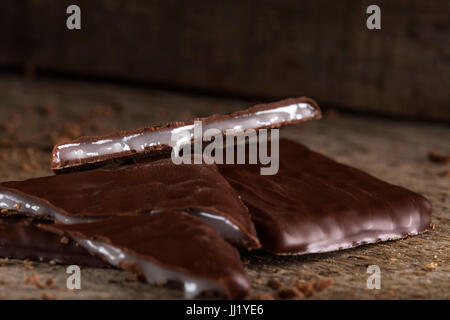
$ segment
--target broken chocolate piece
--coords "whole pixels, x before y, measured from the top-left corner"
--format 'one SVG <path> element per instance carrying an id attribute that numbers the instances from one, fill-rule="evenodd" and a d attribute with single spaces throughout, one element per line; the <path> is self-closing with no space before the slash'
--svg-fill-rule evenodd
<path id="1" fill-rule="evenodd" d="M 88 167 L 110 160 L 120 160 L 142 156 L 157 152 L 170 152 L 172 144 L 171 140 L 172 134 L 184 131 L 189 133 L 191 140 L 181 140 L 176 143 L 180 145 L 192 142 L 194 125 L 194 121 L 201 121 L 204 132 L 211 128 L 219 129 L 224 135 L 227 130 L 232 130 L 234 134 L 250 129 L 276 128 L 281 126 L 305 121 L 321 117 L 321 112 L 315 101 L 305 97 L 293 99 L 286 99 L 278 102 L 257 105 L 244 110 L 225 115 L 212 115 L 208 117 L 195 119 L 185 122 L 175 122 L 157 127 L 147 127 L 129 131 L 121 131 L 104 136 L 94 137 L 82 137 L 70 142 L 57 145 L 53 149 L 51 161 L 51 168 L 56 172 L 68 169 Z"/>
<path id="2" fill-rule="evenodd" d="M 0 216 L 0 257 L 5 257 L 17 259 L 27 259 L 37 261 L 52 261 L 62 264 L 74 264 L 91 267 L 107 267 L 110 265 L 101 259 L 92 255 L 85 249 L 75 245 L 74 241 L 70 241 L 66 244 L 61 244 L 59 236 L 51 232 L 38 228 L 37 223 L 44 223 L 47 221 L 40 219 L 35 219 L 19 215 L 12 216 Z"/>
<path id="3" fill-rule="evenodd" d="M 401 187 L 384 182 L 355 168 L 336 162 L 297 143 L 281 139 L 280 144 L 280 166 L 278 174 L 261 176 L 258 165 L 218 165 L 219 170 L 238 192 L 249 209 L 263 247 L 267 251 L 278 254 L 301 254 L 332 251 L 349 248 L 364 244 L 387 240 L 397 239 L 423 232 L 430 228 L 431 216 L 431 203 L 420 195 Z"/>
<path id="4" fill-rule="evenodd" d="M 71 173 L 19 181 L 4 182 L 0 184 L 0 208 L 13 209 L 20 203 L 19 212 L 34 216 L 47 217 L 62 223 L 79 223 L 115 215 L 148 214 L 162 210 L 176 210 L 187 211 L 207 222 L 229 241 L 250 249 L 259 247 L 254 226 L 247 209 L 243 204 L 236 192 L 220 174 L 215 165 L 174 165 L 169 158 L 157 161 L 111 169 L 101 169 Z"/>
<path id="5" fill-rule="evenodd" d="M 96 222 L 66 225 L 58 224 L 45 224 L 42 228 L 70 237 L 90 252 L 101 257 L 113 265 L 144 275 L 148 283 L 164 284 L 171 280 L 183 284 L 186 297 L 194 297 L 202 293 L 211 291 L 221 293 L 230 298 L 243 298 L 248 292 L 250 286 L 243 267 L 240 261 L 239 253 L 205 222 L 188 214 L 181 212 L 162 211 L 157 213 L 146 215 L 117 216 Z"/>

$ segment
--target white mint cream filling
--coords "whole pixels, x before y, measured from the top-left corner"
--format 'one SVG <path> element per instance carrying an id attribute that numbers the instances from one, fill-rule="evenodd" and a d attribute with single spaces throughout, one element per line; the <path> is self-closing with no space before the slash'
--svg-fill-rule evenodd
<path id="1" fill-rule="evenodd" d="M 13 210 L 33 216 L 44 217 L 49 217 L 54 220 L 64 224 L 69 224 L 91 222 L 99 219 L 94 218 L 72 217 L 59 212 L 44 202 L 38 199 L 34 199 L 23 195 L 19 196 L 10 191 L 0 189 L 0 208 L 9 210 Z M 186 210 L 188 213 L 201 219 L 207 223 L 223 237 L 233 243 L 241 243 L 246 237 L 240 229 L 240 228 L 228 219 L 220 215 L 199 211 L 201 210 L 189 209 L 191 210 Z M 159 210 L 153 210 L 146 214 L 156 213 Z"/>
<path id="2" fill-rule="evenodd" d="M 72 160 L 85 159 L 117 153 L 130 151 L 141 152 L 150 147 L 167 145 L 165 146 L 170 146 L 174 143 L 171 140 L 173 135 L 183 132 L 187 132 L 188 137 L 190 134 L 191 139 L 181 139 L 175 143 L 179 147 L 183 145 L 191 143 L 194 136 L 194 124 L 174 128 L 156 131 L 152 131 L 129 135 L 127 136 L 82 143 L 71 143 L 58 146 L 54 155 L 54 162 L 59 163 Z M 211 129 L 217 129 L 223 132 L 227 131 L 236 133 L 251 129 L 256 129 L 302 119 L 313 117 L 317 110 L 310 104 L 305 102 L 301 102 L 272 109 L 264 110 L 249 114 L 242 115 L 238 117 L 227 119 L 208 122 L 202 125 L 204 131 Z"/>
<path id="3" fill-rule="evenodd" d="M 189 210 L 188 213 L 201 219 L 211 226 L 215 231 L 225 239 L 233 243 L 241 243 L 245 237 L 239 227 L 235 225 L 235 224 L 225 217 L 197 210 Z"/>
<path id="4" fill-rule="evenodd" d="M 28 214 L 33 216 L 44 217 L 49 217 L 61 223 L 66 224 L 70 224 L 88 222 L 95 220 L 93 219 L 82 218 L 76 217 L 71 217 L 61 213 L 51 207 L 44 202 L 30 197 L 22 196 L 18 196 L 13 192 L 5 190 L 0 190 L 0 208 L 10 210 L 14 210 L 19 212 Z"/>

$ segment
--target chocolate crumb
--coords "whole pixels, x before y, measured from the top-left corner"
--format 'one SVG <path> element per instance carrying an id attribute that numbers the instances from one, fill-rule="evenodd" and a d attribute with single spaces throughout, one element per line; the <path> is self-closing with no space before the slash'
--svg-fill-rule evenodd
<path id="1" fill-rule="evenodd" d="M 315 295 L 316 294 L 315 285 L 315 281 L 313 280 L 311 280 L 307 282 L 297 281 L 295 284 L 295 285 L 306 297 L 310 297 Z"/>
<path id="2" fill-rule="evenodd" d="M 46 283 L 45 281 L 45 286 L 48 288 L 52 288 L 54 287 L 56 282 L 54 278 L 50 277 L 52 278 L 47 279 Z"/>
<path id="3" fill-rule="evenodd" d="M 56 281 L 52 277 L 46 280 L 45 284 L 42 283 L 38 274 L 34 273 L 32 274 L 27 276 L 27 277 L 25 280 L 25 284 L 34 284 L 37 288 L 42 289 L 46 289 L 53 288 L 55 285 Z"/>
<path id="4" fill-rule="evenodd" d="M 263 294 L 254 295 L 256 296 L 252 296 L 248 299 L 253 300 L 275 300 L 275 298 L 272 294 L 266 293 L 261 293 Z"/>
<path id="5" fill-rule="evenodd" d="M 428 154 L 428 159 L 433 162 L 438 163 L 446 163 L 450 161 L 450 154 L 443 154 L 433 151 L 429 151 Z"/>
<path id="6" fill-rule="evenodd" d="M 307 282 L 300 281 L 300 280 L 295 282 L 294 284 L 296 288 L 302 292 L 306 297 L 311 297 L 324 290 L 333 284 L 333 279 L 329 278 L 324 278 L 326 279 L 316 280 L 311 280 Z"/>
<path id="7" fill-rule="evenodd" d="M 438 176 L 443 177 L 450 177 L 450 169 L 448 169 L 443 171 L 442 171 L 438 173 Z"/>
<path id="8" fill-rule="evenodd" d="M 33 270 L 34 269 L 33 262 L 28 260 L 24 260 L 23 263 L 23 264 L 25 268 L 25 269 L 29 270 Z"/>
<path id="9" fill-rule="evenodd" d="M 273 289 L 280 289 L 283 285 L 282 283 L 277 280 L 273 279 L 269 279 L 271 280 L 268 280 L 267 285 L 268 286 Z"/>
<path id="10" fill-rule="evenodd" d="M 64 244 L 68 244 L 69 242 L 69 238 L 68 238 L 65 236 L 63 236 L 60 240 L 61 243 Z"/>
<path id="11" fill-rule="evenodd" d="M 386 299 L 390 297 L 393 297 L 397 295 L 397 293 L 391 290 L 388 290 L 390 291 L 379 293 L 380 294 L 376 295 L 377 299 Z"/>
<path id="12" fill-rule="evenodd" d="M 293 287 L 286 287 L 279 289 L 277 292 L 277 297 L 280 299 L 300 300 L 305 298 L 304 294 L 295 288 Z"/>
<path id="13" fill-rule="evenodd" d="M 25 284 L 33 284 L 40 289 L 44 289 L 46 286 L 43 284 L 42 284 L 38 275 L 39 274 L 34 273 L 32 274 L 27 276 L 26 281 L 25 279 Z"/>
<path id="14" fill-rule="evenodd" d="M 279 270 L 276 268 L 272 267 L 268 267 L 267 271 L 271 273 L 278 273 Z"/>
<path id="15" fill-rule="evenodd" d="M 41 295 L 41 299 L 46 300 L 55 300 L 56 298 L 52 295 L 48 293 L 44 293 Z"/>
<path id="16" fill-rule="evenodd" d="M 427 264 L 424 268 L 425 270 L 429 272 L 433 271 L 437 268 L 438 264 L 436 263 L 431 263 Z"/>

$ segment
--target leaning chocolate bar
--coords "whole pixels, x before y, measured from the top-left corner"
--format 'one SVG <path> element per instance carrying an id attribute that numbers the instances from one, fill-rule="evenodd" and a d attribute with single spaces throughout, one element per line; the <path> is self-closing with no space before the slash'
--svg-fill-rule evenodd
<path id="1" fill-rule="evenodd" d="M 145 215 L 117 216 L 96 222 L 69 225 L 55 224 L 44 224 L 42 228 L 71 238 L 93 254 L 97 255 L 115 266 L 139 273 L 144 276 L 149 283 L 165 284 L 171 280 L 183 284 L 186 297 L 194 297 L 204 292 L 216 292 L 230 298 L 244 298 L 250 287 L 237 250 L 219 236 L 208 224 L 197 218 L 182 212 L 161 212 Z"/>
<path id="2" fill-rule="evenodd" d="M 325 252 L 349 248 L 363 244 L 396 239 L 426 231 L 430 228 L 431 216 L 431 203 L 420 195 L 401 187 L 384 182 L 355 168 L 341 164 L 313 151 L 302 145 L 288 140 L 280 140 L 279 153 L 280 167 L 277 175 L 260 176 L 259 165 L 219 165 L 219 170 L 241 196 L 248 208 L 256 227 L 258 235 L 264 249 L 276 254 L 299 254 Z"/>
<path id="3" fill-rule="evenodd" d="M 85 249 L 79 246 L 73 241 L 68 239 L 64 239 L 54 233 L 38 228 L 36 224 L 48 222 L 41 219 L 36 219 L 15 214 L 11 215 L 0 216 L 0 258 L 28 259 L 35 261 L 53 261 L 60 264 L 76 264 L 81 266 L 96 267 L 106 267 L 110 265 L 98 257 L 92 255 Z"/>
<path id="4" fill-rule="evenodd" d="M 65 224 L 85 222 L 114 215 L 149 214 L 163 210 L 177 210 L 186 211 L 202 219 L 211 225 L 224 237 L 233 243 L 250 249 L 260 247 L 253 223 L 247 210 L 236 192 L 220 174 L 215 165 L 174 165 L 170 159 L 163 159 L 158 161 L 112 169 L 99 169 L 58 175 L 19 181 L 4 182 L 0 184 L 0 207 L 39 217 L 46 217 Z"/>
<path id="5" fill-rule="evenodd" d="M 202 121 L 203 131 L 213 128 L 220 130 L 224 135 L 226 131 L 232 131 L 234 135 L 249 129 L 277 128 L 283 125 L 297 123 L 321 117 L 321 111 L 314 100 L 304 97 L 293 99 L 286 99 L 278 102 L 257 105 L 244 110 L 225 115 L 212 115 L 208 117 L 195 119 L 185 122 L 174 122 L 158 127 L 147 127 L 129 131 L 120 131 L 108 135 L 95 137 L 82 137 L 73 141 L 56 145 L 52 151 L 51 167 L 55 172 L 95 166 L 111 160 L 121 160 L 138 156 L 142 157 L 150 153 L 170 151 L 173 143 L 171 139 L 174 134 L 185 130 L 191 139 L 175 141 L 176 145 L 191 143 L 194 137 L 194 120 Z"/>

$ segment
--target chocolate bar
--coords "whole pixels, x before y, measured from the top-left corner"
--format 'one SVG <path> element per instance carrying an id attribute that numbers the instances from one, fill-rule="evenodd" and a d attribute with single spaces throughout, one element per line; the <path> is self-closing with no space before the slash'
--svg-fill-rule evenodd
<path id="1" fill-rule="evenodd" d="M 397 239 L 423 232 L 430 228 L 431 216 L 431 203 L 420 195 L 404 188 L 387 183 L 357 169 L 337 162 L 302 145 L 291 141 L 282 139 L 279 146 L 280 169 L 276 175 L 260 175 L 259 165 L 218 165 L 220 171 L 240 195 L 249 209 L 263 249 L 276 254 L 301 254 L 334 251 L 353 247 L 364 244 Z"/>
<path id="2" fill-rule="evenodd" d="M 178 210 L 185 211 L 204 220 L 212 226 L 223 236 L 232 243 L 251 249 L 260 246 L 253 223 L 247 210 L 236 192 L 220 174 L 215 165 L 174 165 L 170 158 L 157 161 L 112 169 L 100 169 L 63 174 L 20 181 L 4 182 L 0 184 L 0 208 L 15 210 L 21 213 L 39 217 L 46 217 L 65 224 L 80 223 L 116 215 L 143 214 L 150 214 L 163 210 Z"/>
<path id="3" fill-rule="evenodd" d="M 37 223 L 45 224 L 49 222 L 42 219 L 35 219 L 15 214 L 17 215 L 0 216 L 0 257 L 4 258 L 25 259 L 48 262 L 53 261 L 59 264 L 76 264 L 81 266 L 94 267 L 108 267 L 110 265 L 98 257 L 92 255 L 84 248 L 75 244 L 72 240 L 62 241 L 61 237 L 51 232 L 38 228 Z"/>
<path id="4" fill-rule="evenodd" d="M 205 292 L 216 292 L 231 298 L 244 298 L 250 286 L 244 269 L 240 261 L 239 253 L 206 223 L 198 218 L 182 212 L 161 211 L 157 213 L 145 215 L 117 216 L 96 222 L 66 225 L 60 224 L 46 224 L 41 226 L 44 230 L 52 231 L 71 238 L 93 254 L 98 255 L 113 265 L 143 275 L 148 283 L 164 284 L 171 280 L 183 284 L 186 297 L 191 298 Z"/>
<path id="5" fill-rule="evenodd" d="M 56 172 L 61 172 L 69 170 L 87 168 L 100 165 L 111 160 L 120 161 L 130 158 L 141 157 L 157 153 L 163 154 L 170 152 L 172 143 L 171 139 L 173 134 L 183 131 L 187 132 L 191 139 L 177 141 L 178 145 L 191 143 L 194 138 L 194 121 L 201 121 L 203 131 L 213 128 L 220 130 L 224 134 L 231 131 L 235 134 L 250 129 L 276 128 L 284 125 L 297 123 L 321 117 L 321 112 L 315 101 L 305 97 L 282 100 L 278 102 L 257 105 L 244 110 L 225 115 L 212 115 L 208 117 L 195 119 L 185 122 L 173 122 L 157 127 L 146 127 L 130 131 L 120 131 L 105 136 L 89 137 L 82 137 L 73 141 L 56 145 L 52 151 L 51 168 Z"/>

